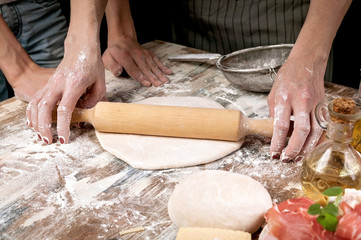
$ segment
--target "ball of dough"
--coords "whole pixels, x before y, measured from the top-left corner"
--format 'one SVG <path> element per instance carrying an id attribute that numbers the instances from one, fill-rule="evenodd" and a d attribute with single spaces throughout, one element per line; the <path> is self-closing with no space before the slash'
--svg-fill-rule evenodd
<path id="1" fill-rule="evenodd" d="M 171 195 L 168 204 L 168 212 L 171 219 L 178 227 L 207 227 L 229 229 L 243 231 L 253 233 L 257 231 L 264 221 L 264 215 L 268 209 L 272 207 L 272 201 L 268 192 L 261 183 L 247 176 L 236 173 L 218 170 L 207 170 L 189 176 L 178 184 Z"/>

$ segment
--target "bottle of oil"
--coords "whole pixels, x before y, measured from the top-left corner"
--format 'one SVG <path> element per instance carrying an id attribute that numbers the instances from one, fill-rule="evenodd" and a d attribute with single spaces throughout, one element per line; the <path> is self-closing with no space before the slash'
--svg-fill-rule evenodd
<path id="1" fill-rule="evenodd" d="M 357 120 L 359 121 L 356 121 L 353 133 L 351 144 L 360 154 L 361 152 L 361 120 Z M 361 107 L 361 81 L 359 87 L 357 96 L 354 97 L 353 99 L 354 99 L 357 106 Z"/>
<path id="2" fill-rule="evenodd" d="M 324 198 L 322 192 L 330 187 L 336 187 L 361 189 L 361 155 L 355 150 L 351 144 L 353 130 L 355 122 L 361 118 L 361 111 L 355 105 L 354 100 L 345 98 L 338 98 L 328 104 L 322 103 L 316 106 L 315 111 L 316 118 L 321 127 L 326 129 L 326 140 L 315 148 L 311 153 L 307 155 L 303 163 L 301 174 L 301 184 L 304 195 L 312 199 L 321 204 L 325 204 L 327 199 Z M 324 116 L 325 110 L 328 112 L 327 117 Z"/>
<path id="3" fill-rule="evenodd" d="M 360 153 L 361 153 L 361 120 L 357 120 L 359 121 L 356 121 L 352 137 L 351 145 Z"/>

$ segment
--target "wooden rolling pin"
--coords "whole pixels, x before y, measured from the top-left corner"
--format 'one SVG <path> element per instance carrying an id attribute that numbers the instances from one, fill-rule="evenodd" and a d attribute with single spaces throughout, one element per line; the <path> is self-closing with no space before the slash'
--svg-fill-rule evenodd
<path id="1" fill-rule="evenodd" d="M 75 109 L 71 122 L 86 122 L 92 124 L 97 131 L 106 132 L 130 134 L 149 135 L 175 137 L 221 140 L 232 141 L 237 141 L 249 134 L 256 134 L 271 137 L 273 132 L 273 119 L 254 119 L 245 117 L 240 111 L 236 110 L 207 108 L 189 107 L 167 106 L 140 104 L 128 103 L 98 102 L 92 109 Z M 52 118 L 56 121 L 56 115 Z"/>

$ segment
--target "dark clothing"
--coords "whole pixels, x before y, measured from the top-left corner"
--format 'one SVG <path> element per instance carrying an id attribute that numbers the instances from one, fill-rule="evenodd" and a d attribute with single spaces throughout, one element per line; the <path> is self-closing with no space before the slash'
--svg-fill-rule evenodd
<path id="1" fill-rule="evenodd" d="M 60 7 L 59 1 L 55 0 L 22 0 L 0 5 L 0 13 L 17 39 L 32 59 L 39 65 L 45 67 L 56 67 L 60 62 L 63 57 L 64 51 L 64 42 L 67 32 L 67 24 Z M 11 88 L 2 72 L 0 70 L 0 101 L 1 101 L 13 96 L 13 93 Z"/>

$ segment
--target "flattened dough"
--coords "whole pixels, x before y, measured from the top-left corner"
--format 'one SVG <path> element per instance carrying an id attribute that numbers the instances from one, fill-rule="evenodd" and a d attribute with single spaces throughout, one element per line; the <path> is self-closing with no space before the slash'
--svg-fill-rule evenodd
<path id="1" fill-rule="evenodd" d="M 192 166 L 212 162 L 225 156 L 240 148 L 243 142 L 243 138 L 240 142 L 233 142 L 210 140 L 206 140 L 179 138 L 135 135 L 125 134 L 104 133 L 96 131 L 97 138 L 104 149 L 120 159 L 126 162 L 134 168 L 151 170 L 156 169 L 165 169 Z M 197 97 L 154 97 L 137 102 L 140 104 L 164 105 L 173 106 L 203 107 L 208 108 L 223 108 L 221 105 L 211 100 Z"/>
<path id="2" fill-rule="evenodd" d="M 206 170 L 191 175 L 180 182 L 176 187 L 170 197 L 168 203 L 168 212 L 171 219 L 178 227 L 199 227 L 228 229 L 253 233 L 257 231 L 264 221 L 264 215 L 268 209 L 272 207 L 272 201 L 268 192 L 261 183 L 250 177 L 241 174 L 218 170 Z"/>

